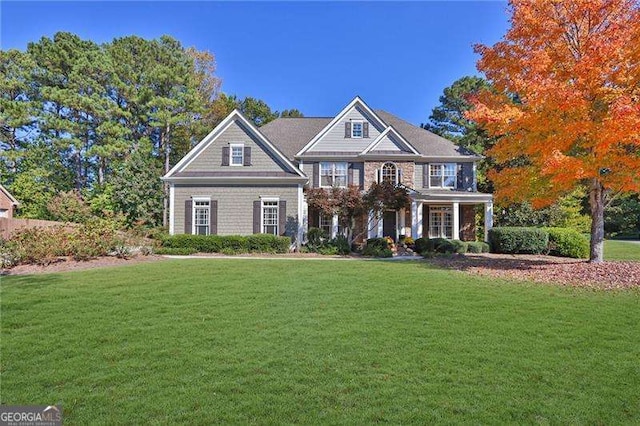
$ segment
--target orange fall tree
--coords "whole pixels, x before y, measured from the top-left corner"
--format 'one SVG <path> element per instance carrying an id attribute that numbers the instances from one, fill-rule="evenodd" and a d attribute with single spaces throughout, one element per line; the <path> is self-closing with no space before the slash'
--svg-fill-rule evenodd
<path id="1" fill-rule="evenodd" d="M 511 26 L 503 40 L 492 46 L 476 45 L 474 50 L 482 56 L 477 66 L 493 84 L 494 90 L 481 93 L 471 100 L 473 107 L 468 116 L 500 139 L 489 153 L 498 165 L 489 175 L 495 184 L 497 200 L 508 202 L 531 201 L 536 208 L 547 205 L 581 185 L 588 189 L 592 220 L 590 260 L 601 261 L 603 257 L 604 223 L 604 207 L 610 198 L 616 194 L 640 190 L 640 15 L 638 1 L 608 0 L 539 1 L 511 0 Z"/>

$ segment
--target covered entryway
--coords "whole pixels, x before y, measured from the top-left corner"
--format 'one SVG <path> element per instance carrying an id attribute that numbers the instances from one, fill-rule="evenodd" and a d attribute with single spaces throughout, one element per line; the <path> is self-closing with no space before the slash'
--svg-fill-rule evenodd
<path id="1" fill-rule="evenodd" d="M 383 214 L 383 237 L 390 236 L 395 242 L 397 239 L 397 215 L 396 211 L 385 211 Z"/>

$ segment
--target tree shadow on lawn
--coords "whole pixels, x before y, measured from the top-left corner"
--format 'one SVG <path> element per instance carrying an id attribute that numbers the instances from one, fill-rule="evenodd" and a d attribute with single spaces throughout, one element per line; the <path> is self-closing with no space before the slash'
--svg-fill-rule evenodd
<path id="1" fill-rule="evenodd" d="M 496 271 L 522 271 L 541 270 L 560 265 L 577 264 L 585 264 L 586 260 L 578 259 L 554 258 L 549 256 L 531 255 L 511 255 L 477 254 L 454 254 L 450 255 L 441 255 L 425 258 L 425 263 L 442 268 L 465 271 L 481 269 Z"/>

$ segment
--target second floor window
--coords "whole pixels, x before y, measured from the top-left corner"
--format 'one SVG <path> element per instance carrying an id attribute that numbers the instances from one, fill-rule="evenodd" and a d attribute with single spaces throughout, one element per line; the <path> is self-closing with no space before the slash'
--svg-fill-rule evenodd
<path id="1" fill-rule="evenodd" d="M 244 146 L 239 144 L 237 145 L 230 145 L 230 165 L 235 166 L 242 166 L 244 162 Z"/>
<path id="2" fill-rule="evenodd" d="M 321 171 L 320 182 L 321 187 L 347 187 L 347 162 L 322 162 L 320 166 Z"/>
<path id="3" fill-rule="evenodd" d="M 446 163 L 444 164 L 429 164 L 429 187 L 436 188 L 456 188 L 456 163 Z"/>
<path id="4" fill-rule="evenodd" d="M 397 185 L 398 181 L 397 176 L 397 168 L 395 164 L 391 163 L 386 163 L 382 166 L 381 173 L 381 182 L 388 182 L 393 185 Z"/>
<path id="5" fill-rule="evenodd" d="M 351 137 L 354 138 L 362 138 L 363 136 L 363 122 L 361 121 L 352 121 L 351 124 Z"/>

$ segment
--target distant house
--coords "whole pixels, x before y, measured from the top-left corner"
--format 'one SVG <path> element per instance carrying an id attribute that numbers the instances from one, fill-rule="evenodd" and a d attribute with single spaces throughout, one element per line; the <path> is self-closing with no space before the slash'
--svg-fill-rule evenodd
<path id="1" fill-rule="evenodd" d="M 10 193 L 4 186 L 0 185 L 0 218 L 13 218 L 16 209 L 19 203 Z"/>
<path id="2" fill-rule="evenodd" d="M 407 122 L 385 111 L 373 110 L 361 98 L 356 97 L 334 117 L 279 118 L 258 129 L 238 111 L 234 111 L 175 165 L 163 178 L 170 187 L 170 233 L 240 235 L 263 233 L 290 236 L 299 242 L 304 240 L 308 227 L 322 228 L 333 237 L 341 233 L 337 217 L 327 216 L 308 207 L 303 188 L 323 188 L 357 186 L 365 192 L 373 182 L 387 181 L 408 187 L 412 201 L 411 208 L 384 212 L 383 217 L 360 221 L 373 224 L 363 232 L 365 238 L 389 236 L 395 240 L 401 236 L 474 240 L 476 206 L 484 205 L 485 231 L 492 227 L 493 195 L 478 192 L 476 182 L 476 162 L 482 158 L 448 140 Z"/>

